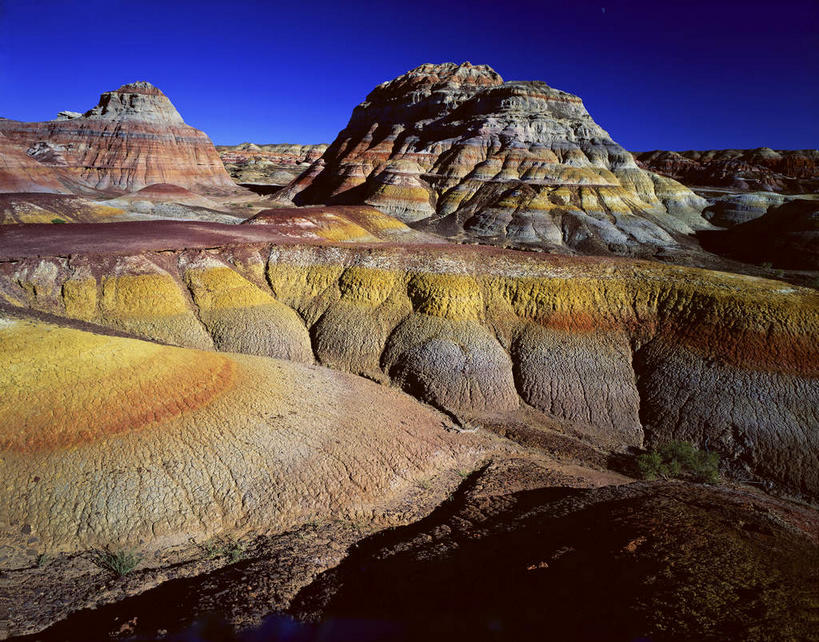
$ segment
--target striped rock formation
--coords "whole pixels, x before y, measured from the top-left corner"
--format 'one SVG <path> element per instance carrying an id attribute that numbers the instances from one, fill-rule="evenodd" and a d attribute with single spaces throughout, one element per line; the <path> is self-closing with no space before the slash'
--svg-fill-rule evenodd
<path id="1" fill-rule="evenodd" d="M 398 386 L 434 406 L 489 426 L 524 426 L 608 452 L 674 438 L 688 440 L 720 452 L 729 465 L 813 497 L 819 494 L 819 296 L 815 291 L 750 277 L 622 259 L 549 257 L 484 247 L 375 244 L 350 246 L 277 238 L 276 243 L 234 241 L 217 248 L 209 238 L 168 251 L 167 233 L 139 246 L 121 247 L 117 255 L 100 256 L 68 236 L 80 226 L 51 226 L 52 237 L 29 251 L 4 235 L 0 257 L 0 298 L 11 305 L 110 327 L 147 339 L 191 347 L 220 349 L 311 361 Z M 70 259 L 60 244 L 73 248 Z M 266 226 L 238 226 L 249 231 Z"/>
<path id="2" fill-rule="evenodd" d="M 398 391 L 327 369 L 256 357 L 172 347 L 119 336 L 109 336 L 0 313 L 0 473 L 4 489 L 0 497 L 0 548 L 4 567 L 13 566 L 25 550 L 74 551 L 109 545 L 138 545 L 145 551 L 227 532 L 282 532 L 313 519 L 349 519 L 364 514 L 439 471 L 473 464 L 484 439 L 443 431 L 447 418 Z M 220 303 L 211 301 L 201 309 L 217 309 Z M 187 272 L 194 281 L 197 267 Z"/>
<path id="3" fill-rule="evenodd" d="M 332 241 L 365 243 L 383 241 L 390 241 L 400 243 L 443 243 L 439 237 L 414 230 L 399 220 L 382 212 L 376 208 L 365 206 L 331 206 L 325 207 L 279 208 L 264 210 L 244 222 L 249 225 L 261 225 L 272 226 L 285 232 L 298 230 L 300 236 L 307 238 L 318 238 Z"/>
<path id="4" fill-rule="evenodd" d="M 448 236 L 506 245 L 592 253 L 633 254 L 675 245 L 674 236 L 710 226 L 699 214 L 706 202 L 675 181 L 638 168 L 631 154 L 618 145 L 592 119 L 578 97 L 537 82 L 505 82 L 487 65 L 426 64 L 375 88 L 354 111 L 347 126 L 319 160 L 280 194 L 298 204 L 333 203 L 367 203 L 412 224 Z"/>
<path id="5" fill-rule="evenodd" d="M 46 122 L 22 122 L 0 119 L 0 133 L 42 167 L 55 169 L 71 179 L 75 191 L 99 191 L 117 193 L 134 191 L 155 183 L 172 183 L 198 193 L 217 194 L 235 191 L 236 187 L 225 170 L 212 143 L 206 134 L 187 125 L 169 100 L 160 90 L 146 82 L 125 84 L 117 90 L 102 94 L 98 105 L 80 116 L 65 112 L 55 120 Z M 24 191 L 43 191 L 35 188 Z"/>
<path id="6" fill-rule="evenodd" d="M 692 150 L 680 152 L 658 150 L 647 152 L 635 153 L 635 158 L 639 166 L 676 179 L 688 185 L 722 187 L 743 191 L 769 191 L 789 193 L 807 193 L 819 191 L 819 150 L 814 149 L 796 150 L 774 150 L 767 147 L 749 150 L 737 150 L 733 149 L 700 151 Z"/>
<path id="7" fill-rule="evenodd" d="M 286 185 L 299 175 L 324 153 L 328 145 L 269 144 L 259 145 L 252 143 L 244 143 L 234 146 L 217 146 L 216 148 L 227 171 L 237 183 L 246 183 L 280 185 Z"/>

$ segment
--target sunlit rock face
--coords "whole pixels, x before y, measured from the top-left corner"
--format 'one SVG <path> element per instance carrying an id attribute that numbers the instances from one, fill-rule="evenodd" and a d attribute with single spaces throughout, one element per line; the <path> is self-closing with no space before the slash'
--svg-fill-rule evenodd
<path id="1" fill-rule="evenodd" d="M 44 122 L 23 122 L 0 119 L 0 133 L 40 167 L 55 168 L 71 180 L 74 191 L 132 192 L 156 183 L 172 183 L 199 193 L 220 193 L 237 189 L 225 170 L 212 143 L 206 134 L 187 125 L 168 98 L 157 88 L 146 82 L 135 82 L 102 94 L 97 106 L 79 116 L 71 112 L 61 112 L 56 120 Z"/>
<path id="2" fill-rule="evenodd" d="M 676 181 L 639 169 L 630 154 L 593 121 L 578 97 L 538 82 L 506 82 L 487 65 L 426 64 L 375 88 L 354 111 L 348 125 L 318 161 L 285 189 L 280 197 L 301 204 L 326 203 L 367 203 L 412 224 L 455 238 L 524 247 L 539 247 L 561 251 L 630 254 L 675 244 L 674 235 L 710 226 L 699 214 L 707 203 Z"/>
<path id="3" fill-rule="evenodd" d="M 65 193 L 69 191 L 60 181 L 58 173 L 51 167 L 41 164 L 25 153 L 25 149 L 18 146 L 0 133 L 0 193 L 38 192 L 45 193 Z M 2 130 L 3 124 L 10 121 L 0 120 L 0 130 Z"/>

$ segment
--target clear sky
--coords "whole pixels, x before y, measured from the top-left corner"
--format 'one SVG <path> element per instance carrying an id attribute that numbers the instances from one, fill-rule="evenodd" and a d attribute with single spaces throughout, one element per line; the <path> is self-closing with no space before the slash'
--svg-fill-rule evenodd
<path id="1" fill-rule="evenodd" d="M 207 132 L 218 145 L 244 142 L 329 142 L 344 127 L 354 106 L 376 85 L 425 62 L 465 62 L 491 65 L 507 80 L 539 80 L 581 96 L 594 119 L 630 150 L 730 148 L 819 148 L 819 0 L 629 1 L 407 0 L 401 1 L 315 0 L 214 2 L 207 0 L 0 0 L 0 116 L 22 120 L 48 120 L 61 110 L 85 111 L 96 104 L 99 94 L 135 80 L 148 80 L 166 92 L 188 123 Z"/>

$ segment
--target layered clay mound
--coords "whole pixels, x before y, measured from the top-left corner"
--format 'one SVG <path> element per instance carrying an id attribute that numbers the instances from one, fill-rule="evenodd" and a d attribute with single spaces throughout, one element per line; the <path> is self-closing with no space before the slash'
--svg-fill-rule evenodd
<path id="1" fill-rule="evenodd" d="M 768 263 L 777 268 L 819 271 L 819 200 L 796 199 L 770 209 L 762 216 L 724 231 L 701 232 L 701 240 L 705 248 L 741 260 L 753 263 Z"/>
<path id="2" fill-rule="evenodd" d="M 57 168 L 76 182 L 78 187 L 106 192 L 131 192 L 156 183 L 171 183 L 202 194 L 235 192 L 236 187 L 224 168 L 210 139 L 202 132 L 186 125 L 170 101 L 160 90 L 145 82 L 125 84 L 117 90 L 102 94 L 98 105 L 81 116 L 63 116 L 54 121 L 29 123 L 0 119 L 0 133 L 42 165 Z"/>
<path id="3" fill-rule="evenodd" d="M 744 191 L 769 191 L 789 193 L 807 193 L 819 191 L 819 150 L 814 149 L 798 150 L 773 150 L 769 148 L 760 148 L 752 150 L 666 151 L 659 150 L 634 154 L 639 166 L 677 180 L 689 186 L 701 186 L 724 187 Z"/>
<path id="4" fill-rule="evenodd" d="M 101 223 L 125 220 L 127 216 L 123 209 L 107 204 L 102 204 L 79 197 L 59 194 L 34 193 L 0 194 L 0 224 L 65 223 Z"/>
<path id="5" fill-rule="evenodd" d="M 397 391 L 341 373 L 263 358 L 178 348 L 116 336 L 106 336 L 5 315 L 0 321 L 0 391 L 0 474 L 5 482 L 0 504 L 0 540 L 7 568 L 28 550 L 73 551 L 111 544 L 159 548 L 221 533 L 257 529 L 279 533 L 311 519 L 353 518 L 439 470 L 470 464 L 480 449 L 477 438 L 443 431 L 447 418 Z M 219 310 L 218 300 L 203 309 Z"/>
<path id="6" fill-rule="evenodd" d="M 758 218 L 766 213 L 769 208 L 781 205 L 788 200 L 785 196 L 772 192 L 751 192 L 749 193 L 732 194 L 715 199 L 712 205 L 703 211 L 703 217 L 710 221 L 713 225 L 720 227 L 731 227 Z"/>
<path id="7" fill-rule="evenodd" d="M 23 193 L 27 192 L 64 193 L 70 192 L 61 181 L 58 172 L 53 168 L 38 162 L 25 152 L 25 148 L 14 144 L 6 137 L 0 133 L 0 193 Z M 0 118 L 0 132 L 5 122 L 11 122 Z"/>
<path id="8" fill-rule="evenodd" d="M 246 224 L 274 226 L 286 234 L 291 230 L 298 229 L 305 235 L 315 235 L 315 239 L 323 239 L 332 241 L 365 242 L 390 241 L 405 243 L 439 243 L 443 242 L 440 238 L 414 230 L 401 221 L 372 207 L 362 206 L 332 206 L 326 207 L 282 208 L 264 210 L 246 221 Z"/>
<path id="9" fill-rule="evenodd" d="M 720 451 L 728 466 L 777 482 L 796 492 L 819 494 L 819 352 L 819 295 L 813 290 L 788 287 L 779 282 L 664 265 L 608 259 L 573 259 L 461 246 L 333 246 L 259 243 L 213 247 L 204 236 L 198 249 L 141 252 L 108 257 L 85 253 L 75 240 L 70 241 L 73 255 L 67 260 L 54 233 L 73 226 L 51 226 L 50 258 L 39 248 L 28 256 L 12 243 L 0 268 L 0 297 L 13 305 L 108 326 L 146 338 L 185 346 L 212 347 L 309 360 L 308 345 L 318 363 L 399 386 L 427 403 L 489 426 L 527 425 L 535 434 L 543 427 L 607 452 L 675 438 Z M 250 231 L 267 226 L 239 226 Z"/>
<path id="10" fill-rule="evenodd" d="M 286 144 L 276 144 L 258 145 L 251 143 L 243 143 L 235 146 L 217 146 L 216 148 L 227 171 L 237 183 L 244 183 L 274 185 L 285 185 L 289 183 L 305 170 L 322 155 L 329 145 L 324 144 L 310 145 Z"/>
<path id="11" fill-rule="evenodd" d="M 218 207 L 217 203 L 203 196 L 194 193 L 189 190 L 177 185 L 165 183 L 156 183 L 143 188 L 135 192 L 120 197 L 121 200 L 134 201 L 144 200 L 154 202 L 167 202 L 169 201 L 183 204 L 214 208 Z"/>
<path id="12" fill-rule="evenodd" d="M 422 228 L 461 239 L 476 239 L 487 243 L 599 254 L 630 254 L 675 245 L 673 235 L 709 226 L 698 214 L 707 203 L 677 182 L 637 168 L 631 154 L 618 145 L 591 118 L 578 97 L 537 82 L 505 82 L 487 65 L 426 64 L 375 88 L 355 110 L 347 126 L 319 160 L 282 192 L 280 198 L 289 198 L 298 204 L 335 203 L 366 203 Z"/>

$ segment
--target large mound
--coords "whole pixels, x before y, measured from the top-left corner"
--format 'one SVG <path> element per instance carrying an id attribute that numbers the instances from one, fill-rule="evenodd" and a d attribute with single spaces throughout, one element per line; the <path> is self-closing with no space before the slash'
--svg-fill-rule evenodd
<path id="1" fill-rule="evenodd" d="M 698 214 L 706 203 L 682 185 L 638 168 L 629 152 L 620 147 L 592 120 L 579 98 L 537 82 L 505 82 L 487 65 L 426 64 L 375 88 L 355 110 L 347 126 L 319 160 L 281 194 L 299 204 L 332 203 L 365 203 L 445 235 L 501 244 L 596 253 L 634 253 L 674 244 L 673 235 L 709 226 Z"/>
<path id="2" fill-rule="evenodd" d="M 749 150 L 739 150 L 735 149 L 679 152 L 659 150 L 634 154 L 638 165 L 680 181 L 689 186 L 703 186 L 724 187 L 744 191 L 769 191 L 789 193 L 806 193 L 819 191 L 819 150 L 814 149 L 796 150 L 773 150 L 768 147 Z"/>
<path id="3" fill-rule="evenodd" d="M 42 165 L 57 168 L 75 181 L 77 189 L 125 192 L 134 191 L 155 183 L 174 183 L 198 193 L 223 193 L 237 190 L 235 185 L 225 170 L 211 141 L 204 133 L 186 125 L 172 104 L 160 90 L 145 82 L 125 84 L 115 91 L 103 93 L 98 105 L 82 115 L 71 114 L 53 121 L 29 123 L 0 119 L 0 132 Z"/>
<path id="4" fill-rule="evenodd" d="M 720 452 L 730 466 L 813 496 L 819 493 L 819 369 L 819 297 L 815 291 L 748 277 L 627 260 L 553 257 L 483 247 L 374 244 L 363 246 L 308 244 L 276 234 L 264 241 L 265 226 L 238 226 L 243 236 L 224 236 L 221 247 L 212 226 L 190 226 L 175 250 L 170 236 L 158 235 L 153 244 L 138 243 L 135 234 L 114 255 L 102 256 L 76 240 L 81 226 L 45 226 L 52 240 L 25 253 L 20 244 L 9 244 L 0 267 L 0 296 L 13 305 L 108 326 L 143 337 L 184 346 L 217 348 L 290 358 L 315 358 L 322 364 L 393 384 L 436 406 L 506 431 L 522 424 L 535 431 L 544 426 L 607 452 L 673 438 L 689 440 Z M 95 228 L 84 232 L 99 242 Z"/>
<path id="5" fill-rule="evenodd" d="M 251 528 L 278 533 L 314 518 L 355 516 L 430 474 L 473 457 L 477 442 L 469 435 L 454 435 L 443 430 L 447 418 L 397 391 L 341 373 L 269 359 L 178 348 L 5 316 L 0 322 L 0 473 L 5 488 L 0 499 L 0 539 L 6 566 L 16 566 L 29 550 L 74 551 L 96 546 L 138 544 L 148 549 Z"/>

